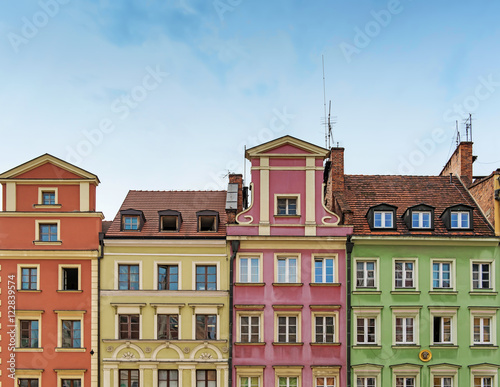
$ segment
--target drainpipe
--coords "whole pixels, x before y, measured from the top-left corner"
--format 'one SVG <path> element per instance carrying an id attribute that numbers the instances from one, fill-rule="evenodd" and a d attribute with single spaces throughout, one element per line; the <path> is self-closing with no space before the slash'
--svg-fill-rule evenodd
<path id="1" fill-rule="evenodd" d="M 232 380 L 233 370 L 232 364 L 233 342 L 233 314 L 234 310 L 233 303 L 233 288 L 234 290 L 233 278 L 234 260 L 239 249 L 240 245 L 240 240 L 232 240 L 231 243 L 231 247 L 232 253 L 230 259 L 230 270 L 229 293 L 229 304 L 230 308 L 229 323 L 229 358 L 228 362 L 229 370 L 229 378 L 228 383 L 229 387 L 232 387 Z"/>
<path id="2" fill-rule="evenodd" d="M 98 282 L 97 287 L 98 295 L 97 299 L 98 305 L 97 304 L 98 317 L 97 315 L 98 321 L 98 331 L 97 335 L 98 341 L 98 348 L 96 348 L 97 353 L 98 365 L 98 370 L 97 379 L 98 381 L 97 386 L 101 387 L 101 357 L 100 353 L 101 345 L 101 321 L 100 317 L 101 305 L 100 297 L 101 281 L 101 260 L 103 259 L 104 251 L 104 233 L 100 231 L 99 236 L 100 254 L 98 258 Z"/>
<path id="3" fill-rule="evenodd" d="M 347 367 L 347 387 L 351 387 L 351 354 L 352 342 L 351 338 L 352 334 L 351 321 L 351 315 L 352 311 L 351 302 L 352 285 L 351 278 L 352 280 L 351 255 L 354 246 L 354 242 L 352 242 L 352 236 L 348 235 L 346 242 L 346 250 L 347 260 L 346 264 L 347 268 L 347 286 L 346 290 L 347 294 L 346 304 L 347 314 L 346 318 L 347 322 L 347 353 L 346 357 Z"/>

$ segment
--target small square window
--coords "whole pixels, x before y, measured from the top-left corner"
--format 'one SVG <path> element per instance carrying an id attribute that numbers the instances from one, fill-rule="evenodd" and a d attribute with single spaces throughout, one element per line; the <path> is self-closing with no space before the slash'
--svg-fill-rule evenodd
<path id="1" fill-rule="evenodd" d="M 79 269 L 77 268 L 62 268 L 62 290 L 79 290 Z"/>
<path id="2" fill-rule="evenodd" d="M 255 343 L 261 341 L 260 336 L 260 327 L 261 323 L 260 319 L 260 315 L 240 315 L 239 318 L 240 327 L 239 328 L 240 336 L 239 341 L 245 343 Z"/>
<path id="3" fill-rule="evenodd" d="M 452 211 L 451 214 L 451 228 L 456 229 L 466 229 L 470 228 L 470 214 L 469 212 L 457 211 Z"/>
<path id="4" fill-rule="evenodd" d="M 278 198 L 277 201 L 277 215 L 297 215 L 297 198 Z"/>
<path id="5" fill-rule="evenodd" d="M 196 265 L 196 290 L 217 290 L 217 269 L 216 265 Z"/>
<path id="6" fill-rule="evenodd" d="M 393 228 L 393 213 L 392 211 L 386 212 L 388 211 L 374 211 L 374 228 Z"/>
<path id="7" fill-rule="evenodd" d="M 120 369 L 119 372 L 119 386 L 122 387 L 139 387 L 139 370 L 129 369 Z"/>
<path id="8" fill-rule="evenodd" d="M 58 239 L 57 224 L 41 224 L 43 223 L 39 224 L 39 240 L 43 242 L 48 242 L 57 241 Z"/>
<path id="9" fill-rule="evenodd" d="M 178 371 L 176 370 L 158 370 L 158 381 L 159 386 L 164 387 L 178 387 L 179 385 L 179 378 Z"/>
<path id="10" fill-rule="evenodd" d="M 197 370 L 196 373 L 196 386 L 199 387 L 216 387 L 217 383 L 216 371 L 214 370 Z"/>
<path id="11" fill-rule="evenodd" d="M 412 214 L 412 228 L 422 228 L 426 229 L 431 228 L 431 212 L 427 211 L 413 211 Z"/>
<path id="12" fill-rule="evenodd" d="M 127 315 L 129 314 L 119 314 L 119 339 L 139 339 L 140 324 L 140 320 L 139 315 L 135 314 Z"/>
<path id="13" fill-rule="evenodd" d="M 175 215 L 164 215 L 166 216 L 161 216 L 161 230 L 164 231 L 178 231 L 178 221 L 179 217 Z"/>
<path id="14" fill-rule="evenodd" d="M 159 314 L 157 317 L 157 322 L 158 326 L 157 335 L 158 340 L 178 340 L 179 324 L 179 316 L 175 315 Z"/>
<path id="15" fill-rule="evenodd" d="M 199 219 L 199 231 L 202 232 L 212 232 L 216 231 L 216 216 L 208 215 L 204 215 L 206 216 L 200 216 Z"/>
<path id="16" fill-rule="evenodd" d="M 56 204 L 56 196 L 54 191 L 42 191 L 42 204 L 45 205 L 52 205 Z"/>
<path id="17" fill-rule="evenodd" d="M 135 265 L 120 264 L 118 267 L 118 290 L 139 290 L 139 265 Z"/>
<path id="18" fill-rule="evenodd" d="M 433 380 L 433 387 L 453 387 L 453 377 L 449 376 L 440 376 L 438 377 L 434 377 Z"/>
<path id="19" fill-rule="evenodd" d="M 137 216 L 123 216 L 123 230 L 138 230 L 139 228 L 139 217 Z"/>

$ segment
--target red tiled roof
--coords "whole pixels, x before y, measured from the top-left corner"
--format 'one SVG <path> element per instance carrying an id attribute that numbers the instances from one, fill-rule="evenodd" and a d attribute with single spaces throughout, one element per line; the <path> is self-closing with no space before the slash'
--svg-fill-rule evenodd
<path id="1" fill-rule="evenodd" d="M 417 176 L 345 175 L 345 187 L 344 196 L 345 200 L 353 212 L 354 235 L 388 235 L 443 236 L 494 236 L 494 233 L 478 209 L 477 205 L 457 177 L 453 177 L 450 183 L 450 176 Z M 447 207 L 462 204 L 474 207 L 473 214 L 473 230 L 467 231 L 451 231 L 447 230 L 440 216 Z M 434 222 L 435 228 L 431 231 L 409 230 L 402 218 L 403 214 L 409 207 L 423 203 L 435 207 L 434 214 Z M 366 215 L 370 207 L 383 203 L 397 206 L 396 230 L 371 230 Z"/>
<path id="2" fill-rule="evenodd" d="M 172 238 L 195 237 L 204 238 L 225 237 L 227 218 L 225 210 L 226 196 L 226 191 L 137 191 L 131 190 L 127 195 L 120 209 L 106 234 L 106 238 L 119 237 L 159 237 Z M 141 231 L 120 231 L 120 226 L 121 220 L 120 211 L 130 209 L 143 211 L 146 220 Z M 158 211 L 171 210 L 180 211 L 182 218 L 182 223 L 179 232 L 160 232 Z M 210 210 L 219 212 L 219 223 L 217 232 L 197 232 L 197 218 L 196 211 Z"/>

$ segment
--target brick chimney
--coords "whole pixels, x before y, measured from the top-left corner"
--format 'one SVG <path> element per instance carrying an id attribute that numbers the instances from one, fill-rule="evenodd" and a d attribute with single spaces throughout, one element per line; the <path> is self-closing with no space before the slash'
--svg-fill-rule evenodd
<path id="1" fill-rule="evenodd" d="M 333 209 L 333 192 L 343 192 L 345 188 L 344 179 L 344 148 L 336 148 L 331 148 L 329 159 L 326 164 L 325 177 L 326 186 L 325 199 L 325 206 L 331 210 Z"/>
<path id="2" fill-rule="evenodd" d="M 440 174 L 440 176 L 448 176 L 450 173 L 459 177 L 465 186 L 469 187 L 472 183 L 473 179 L 472 165 L 475 159 L 472 154 L 472 148 L 473 142 L 461 142 L 456 149 L 443 169 Z"/>
<path id="3" fill-rule="evenodd" d="M 226 210 L 228 221 L 228 223 L 236 223 L 236 215 L 243 210 L 243 179 L 242 174 L 229 174 L 229 182 L 227 195 L 226 206 Z"/>

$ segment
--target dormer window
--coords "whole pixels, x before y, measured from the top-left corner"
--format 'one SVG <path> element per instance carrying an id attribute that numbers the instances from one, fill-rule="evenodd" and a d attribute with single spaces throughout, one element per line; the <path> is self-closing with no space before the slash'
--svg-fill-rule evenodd
<path id="1" fill-rule="evenodd" d="M 140 231 L 145 223 L 145 218 L 143 212 L 139 210 L 129 209 L 120 211 L 121 215 L 121 231 Z"/>
<path id="2" fill-rule="evenodd" d="M 456 230 L 472 230 L 473 226 L 472 221 L 472 215 L 473 207 L 465 204 L 458 205 L 452 206 L 444 210 L 441 216 L 445 225 L 447 229 L 451 231 Z"/>
<path id="3" fill-rule="evenodd" d="M 387 204 L 383 203 L 378 205 L 371 207 L 368 211 L 366 215 L 369 225 L 372 230 L 379 230 L 396 229 L 396 224 L 395 220 L 396 212 L 397 207 Z"/>
<path id="4" fill-rule="evenodd" d="M 403 215 L 403 218 L 409 230 L 434 230 L 434 207 L 424 204 L 420 204 L 408 208 Z"/>
<path id="5" fill-rule="evenodd" d="M 160 223 L 159 228 L 160 226 L 160 231 L 171 232 L 178 232 L 180 228 L 182 221 L 181 213 L 177 211 L 173 210 L 166 210 L 158 212 Z"/>
<path id="6" fill-rule="evenodd" d="M 198 229 L 199 232 L 217 232 L 218 228 L 219 219 L 219 215 L 217 211 L 203 210 L 203 211 L 197 211 Z"/>

